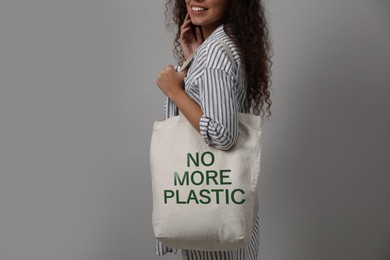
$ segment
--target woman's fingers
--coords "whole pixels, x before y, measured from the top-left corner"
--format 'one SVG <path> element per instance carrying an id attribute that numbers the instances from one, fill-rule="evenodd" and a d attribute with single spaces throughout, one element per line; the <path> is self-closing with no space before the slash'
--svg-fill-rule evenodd
<path id="1" fill-rule="evenodd" d="M 171 64 L 167 65 L 164 69 L 161 70 L 159 75 L 158 76 L 159 78 L 160 76 L 160 78 L 170 74 L 174 72 L 176 72 L 176 71 L 173 65 Z"/>
<path id="2" fill-rule="evenodd" d="M 181 31 L 181 38 L 180 36 L 181 39 L 188 38 L 188 32 L 191 31 L 191 27 L 190 29 L 189 27 L 184 29 Z"/>
<path id="3" fill-rule="evenodd" d="M 184 21 L 189 20 L 191 20 L 190 17 L 189 13 L 187 12 L 185 17 L 184 20 Z"/>
<path id="4" fill-rule="evenodd" d="M 195 30 L 196 36 L 196 40 L 198 44 L 201 44 L 203 42 L 203 38 L 201 30 L 199 26 L 197 26 Z"/>
<path id="5" fill-rule="evenodd" d="M 183 26 L 181 28 L 180 35 L 181 37 L 185 36 L 186 35 L 184 34 L 189 32 L 187 31 L 191 29 L 190 22 L 186 25 L 187 24 L 183 24 Z"/>
<path id="6" fill-rule="evenodd" d="M 191 23 L 191 18 L 190 20 L 189 15 L 187 20 L 186 18 L 183 22 L 182 26 L 186 25 L 187 27 L 188 25 L 189 24 Z"/>
<path id="7" fill-rule="evenodd" d="M 204 40 L 203 37 L 202 32 L 199 26 L 195 26 L 195 31 L 193 31 L 191 25 L 192 25 L 191 20 L 191 18 L 188 13 L 187 13 L 184 20 L 182 25 L 180 28 L 180 42 L 181 48 L 183 52 L 184 59 L 186 59 L 196 50 L 199 45 L 201 45 Z"/>
<path id="8" fill-rule="evenodd" d="M 166 96 L 170 97 L 179 91 L 183 90 L 184 84 L 184 82 L 185 72 L 178 73 L 172 64 L 168 64 L 165 68 L 161 70 L 156 80 L 156 83 L 161 90 Z"/>
<path id="9" fill-rule="evenodd" d="M 170 71 L 175 71 L 174 66 L 172 64 L 168 64 L 165 68 L 161 70 L 160 74 L 162 74 L 166 73 Z"/>
<path id="10" fill-rule="evenodd" d="M 185 29 L 184 28 L 189 26 L 191 23 L 191 18 L 190 20 L 188 13 L 184 21 L 183 20 L 183 25 L 182 23 L 181 29 Z"/>

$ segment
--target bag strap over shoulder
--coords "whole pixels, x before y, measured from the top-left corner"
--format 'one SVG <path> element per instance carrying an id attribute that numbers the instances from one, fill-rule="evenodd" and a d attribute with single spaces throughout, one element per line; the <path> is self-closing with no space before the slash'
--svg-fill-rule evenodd
<path id="1" fill-rule="evenodd" d="M 234 64 L 234 60 L 233 55 L 230 49 L 227 44 L 227 43 L 220 39 L 215 39 L 215 41 L 217 41 L 223 45 L 223 46 L 226 50 L 230 60 L 232 63 L 234 67 L 235 62 Z"/>

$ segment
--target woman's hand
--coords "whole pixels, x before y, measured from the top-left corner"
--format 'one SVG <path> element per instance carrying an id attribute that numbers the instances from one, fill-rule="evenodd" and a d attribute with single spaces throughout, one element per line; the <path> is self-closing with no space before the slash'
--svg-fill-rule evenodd
<path id="1" fill-rule="evenodd" d="M 186 76 L 187 70 L 182 71 L 180 72 L 176 72 L 174 68 L 170 63 L 169 65 L 162 70 L 161 71 L 157 78 L 156 83 L 163 93 L 172 100 L 175 100 L 175 97 L 182 92 L 184 92 L 184 77 Z"/>
<path id="2" fill-rule="evenodd" d="M 184 21 L 181 27 L 180 34 L 180 42 L 181 48 L 183 52 L 184 59 L 187 60 L 190 55 L 199 47 L 204 40 L 199 26 L 196 26 L 195 31 L 195 36 L 193 33 L 191 29 L 191 19 L 188 13 L 187 13 L 185 17 Z"/>
<path id="3" fill-rule="evenodd" d="M 186 69 L 180 72 L 176 72 L 172 65 L 169 65 L 161 71 L 157 78 L 156 82 L 159 87 L 166 96 L 175 103 L 177 107 L 199 133 L 200 129 L 199 123 L 203 113 L 199 105 L 185 93 L 184 88 L 184 78 L 186 75 L 187 71 Z"/>

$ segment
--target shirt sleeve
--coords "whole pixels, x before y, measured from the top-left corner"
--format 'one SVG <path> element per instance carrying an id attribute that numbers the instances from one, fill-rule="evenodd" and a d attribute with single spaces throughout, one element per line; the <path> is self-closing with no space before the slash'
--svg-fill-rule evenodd
<path id="1" fill-rule="evenodd" d="M 231 74 L 227 68 L 232 66 L 231 62 L 223 46 L 219 45 L 217 46 L 211 46 L 207 54 L 207 62 L 200 86 L 200 98 L 203 114 L 200 120 L 200 133 L 204 141 L 208 144 L 213 146 L 218 149 L 224 150 L 228 150 L 237 142 L 239 134 L 237 96 L 235 82 L 235 77 Z"/>
<path id="2" fill-rule="evenodd" d="M 157 239 L 156 238 L 155 249 L 155 254 L 159 256 L 164 255 L 166 255 L 168 253 L 172 253 L 177 254 L 177 249 L 168 247 L 163 244 Z"/>

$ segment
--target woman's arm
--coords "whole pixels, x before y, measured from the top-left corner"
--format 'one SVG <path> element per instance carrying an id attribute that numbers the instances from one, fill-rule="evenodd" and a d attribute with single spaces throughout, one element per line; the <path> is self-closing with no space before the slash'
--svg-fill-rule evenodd
<path id="1" fill-rule="evenodd" d="M 203 114 L 201 107 L 185 93 L 183 86 L 184 84 L 184 78 L 186 74 L 186 71 L 180 72 L 176 72 L 172 65 L 168 65 L 166 68 L 161 71 L 156 81 L 157 84 L 164 94 L 175 103 L 177 107 L 187 119 L 195 129 L 199 132 L 200 130 L 199 123 L 201 118 Z"/>
<path id="2" fill-rule="evenodd" d="M 228 150 L 237 142 L 239 134 L 238 119 L 237 95 L 235 88 L 235 81 L 233 76 L 220 66 L 222 64 L 229 64 L 230 60 L 226 53 L 223 51 L 223 47 L 217 43 L 213 43 L 213 47 L 207 55 L 209 62 L 204 70 L 199 86 L 201 106 L 200 106 L 186 94 L 183 87 L 186 71 L 177 73 L 172 65 L 168 65 L 159 75 L 156 82 L 165 95 L 172 100 L 191 124 L 200 134 L 205 142 L 221 150 Z M 213 61 L 218 61 L 218 63 L 213 63 Z"/>
<path id="3" fill-rule="evenodd" d="M 233 78 L 225 70 L 206 68 L 200 89 L 200 97 L 203 114 L 200 120 L 200 133 L 205 142 L 210 144 L 219 149 L 224 150 L 228 150 L 237 142 L 239 134 L 238 112 L 236 91 Z"/>
<path id="4" fill-rule="evenodd" d="M 174 103 L 195 129 L 199 132 L 206 143 L 222 150 L 228 150 L 236 143 L 239 134 L 235 93 L 233 88 L 234 84 L 231 76 L 222 70 L 206 69 L 203 85 L 201 89 L 201 101 L 202 107 L 200 106 L 186 94 L 182 87 L 184 77 L 185 73 L 181 72 L 176 72 L 172 66 L 168 64 L 168 67 L 161 72 L 157 79 L 156 83 L 167 97 Z"/>

